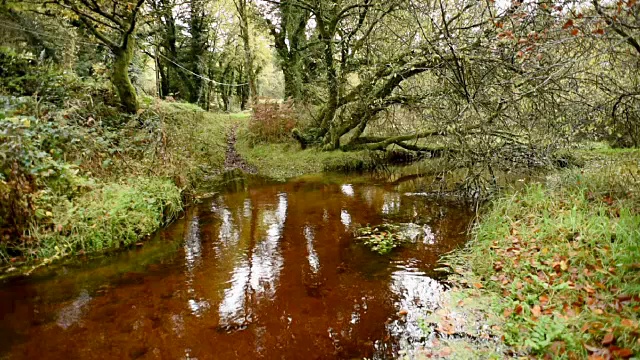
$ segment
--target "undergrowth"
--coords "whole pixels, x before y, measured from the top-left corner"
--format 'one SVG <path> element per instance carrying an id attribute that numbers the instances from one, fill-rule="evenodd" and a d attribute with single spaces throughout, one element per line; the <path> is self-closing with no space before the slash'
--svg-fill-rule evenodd
<path id="1" fill-rule="evenodd" d="M 133 243 L 172 219 L 182 207 L 182 201 L 194 195 L 201 182 L 222 172 L 226 134 L 230 116 L 206 112 L 194 105 L 146 100 L 144 109 L 136 115 L 123 114 L 104 102 L 94 102 L 79 96 L 61 105 L 43 101 L 35 105 L 35 98 L 15 98 L 0 111 L 0 252 L 0 265 L 49 260 L 53 258 L 79 252 L 99 251 Z"/>
<path id="2" fill-rule="evenodd" d="M 253 112 L 249 120 L 247 136 L 247 140 L 253 144 L 264 143 L 275 143 L 285 141 L 291 137 L 291 132 L 296 126 L 298 117 L 292 102 L 288 101 L 283 103 L 258 103 L 253 105 Z"/>
<path id="3" fill-rule="evenodd" d="M 536 357 L 575 359 L 629 358 L 640 353 L 640 151 L 599 151 L 592 152 L 587 166 L 582 169 L 567 170 L 550 177 L 545 184 L 532 184 L 521 190 L 494 201 L 475 229 L 475 236 L 464 251 L 454 254 L 447 259 L 454 267 L 470 269 L 462 280 L 503 299 L 492 309 L 504 319 L 503 340 L 518 353 L 528 353 Z"/>
<path id="4" fill-rule="evenodd" d="M 52 258 L 80 252 L 93 252 L 130 245 L 149 235 L 161 226 L 174 219 L 183 208 L 179 189 L 168 180 L 157 178 L 145 178 L 139 177 L 129 179 L 122 183 L 110 183 L 97 187 L 72 201 L 68 200 L 59 202 L 52 207 L 51 216 L 44 218 L 33 224 L 31 232 L 32 242 L 27 242 L 24 253 L 41 258 Z"/>

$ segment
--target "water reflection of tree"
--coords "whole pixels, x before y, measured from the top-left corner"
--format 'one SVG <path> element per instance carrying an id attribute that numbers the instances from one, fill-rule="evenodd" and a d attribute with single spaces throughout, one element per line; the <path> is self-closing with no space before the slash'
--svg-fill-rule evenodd
<path id="1" fill-rule="evenodd" d="M 278 247 L 286 218 L 287 208 L 287 199 L 286 194 L 279 194 L 275 209 L 260 209 L 255 204 L 251 209 L 249 220 L 248 245 L 245 253 L 239 260 L 233 271 L 233 276 L 231 282 L 231 287 L 226 290 L 219 308 L 220 326 L 228 330 L 244 328 L 253 321 L 253 306 L 263 300 L 269 300 L 275 296 L 277 278 L 283 262 Z M 264 234 L 263 238 L 256 240 Z"/>

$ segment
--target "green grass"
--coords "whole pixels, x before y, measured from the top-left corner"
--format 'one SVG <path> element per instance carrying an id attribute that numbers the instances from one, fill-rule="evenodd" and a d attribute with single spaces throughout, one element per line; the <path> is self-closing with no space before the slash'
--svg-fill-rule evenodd
<path id="1" fill-rule="evenodd" d="M 376 159 L 374 155 L 366 151 L 351 152 L 333 151 L 329 152 L 313 149 L 300 150 L 299 145 L 295 143 L 259 144 L 252 147 L 245 141 L 239 139 L 237 147 L 238 151 L 247 162 L 257 167 L 259 174 L 278 180 L 283 180 L 303 175 L 331 171 L 346 172 L 373 169 L 376 165 Z"/>
<path id="2" fill-rule="evenodd" d="M 111 183 L 100 186 L 71 201 L 62 202 L 54 206 L 49 217 L 42 220 L 33 229 L 32 235 L 37 246 L 26 251 L 40 259 L 56 258 L 80 252 L 86 253 L 106 250 L 130 245 L 149 235 L 161 226 L 173 220 L 183 208 L 179 189 L 170 180 L 155 178 L 133 178 L 121 183 Z"/>
<path id="3" fill-rule="evenodd" d="M 522 190 L 505 195 L 493 202 L 474 230 L 474 237 L 465 250 L 452 255 L 447 260 L 454 268 L 468 268 L 461 280 L 502 299 L 492 310 L 502 318 L 504 341 L 518 351 L 540 357 L 564 358 L 569 359 L 611 354 L 614 358 L 640 354 L 640 151 L 599 149 L 581 153 L 589 160 L 584 168 L 568 170 L 550 176 L 544 184 L 531 184 Z"/>
<path id="4" fill-rule="evenodd" d="M 201 184 L 222 172 L 225 158 L 226 142 L 226 136 L 235 120 L 244 116 L 243 114 L 227 114 L 207 112 L 190 104 L 168 103 L 161 103 L 158 112 L 162 118 L 163 130 L 166 140 L 165 153 L 158 153 L 154 158 L 148 157 L 150 161 L 145 167 L 154 169 L 154 175 L 164 176 L 174 179 L 178 186 L 191 194 L 195 194 Z M 185 111 L 181 109 L 187 104 L 196 110 Z"/>

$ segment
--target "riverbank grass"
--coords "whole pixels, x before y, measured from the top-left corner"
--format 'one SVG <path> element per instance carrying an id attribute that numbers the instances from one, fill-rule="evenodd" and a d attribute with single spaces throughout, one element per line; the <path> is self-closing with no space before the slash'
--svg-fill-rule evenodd
<path id="1" fill-rule="evenodd" d="M 72 201 L 62 201 L 54 206 L 50 216 L 33 227 L 34 248 L 25 250 L 41 259 L 50 259 L 80 252 L 88 253 L 132 245 L 162 226 L 176 218 L 182 208 L 181 193 L 173 183 L 165 179 L 137 177 L 119 183 L 110 183 L 99 186 Z"/>
<path id="2" fill-rule="evenodd" d="M 465 250 L 451 256 L 446 260 L 463 275 L 461 282 L 501 299 L 492 309 L 504 322 L 501 331 L 505 343 L 513 347 L 516 353 L 554 358 L 579 359 L 629 358 L 640 353 L 640 151 L 597 151 L 584 152 L 590 157 L 585 168 L 568 170 L 552 176 L 543 184 L 533 184 L 493 202 L 474 230 L 474 237 Z"/>
<path id="3" fill-rule="evenodd" d="M 241 137 L 238 141 L 237 150 L 247 162 L 257 167 L 258 174 L 278 180 L 284 180 L 302 175 L 334 171 L 339 172 L 362 171 L 371 170 L 376 167 L 377 161 L 374 154 L 364 151 L 351 152 L 333 151 L 322 151 L 314 148 L 301 150 L 298 143 L 269 143 L 250 145 L 246 138 Z"/>

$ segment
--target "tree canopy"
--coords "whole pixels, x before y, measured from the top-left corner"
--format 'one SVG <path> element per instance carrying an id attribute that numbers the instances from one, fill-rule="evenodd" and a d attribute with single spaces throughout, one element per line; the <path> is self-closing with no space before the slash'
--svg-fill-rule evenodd
<path id="1" fill-rule="evenodd" d="M 3 31 L 25 40 L 21 42 L 5 40 L 3 46 L 19 53 L 39 54 L 43 50 L 50 61 L 86 77 L 87 64 L 103 63 L 124 112 L 138 112 L 140 91 L 147 95 L 184 100 L 211 110 L 246 109 L 272 99 L 292 99 L 300 125 L 292 133 L 302 146 L 318 146 L 326 150 L 370 149 L 383 151 L 394 147 L 419 154 L 437 155 L 445 151 L 472 162 L 501 157 L 535 162 L 564 142 L 580 138 L 605 138 L 624 146 L 638 146 L 638 62 L 640 58 L 638 6 L 635 0 L 612 2 L 592 1 L 354 0 L 36 0 L 14 2 L 7 0 L 2 3 Z M 136 73 L 153 72 L 152 80 L 145 85 Z M 94 44 L 98 47 L 89 52 L 79 44 Z M 69 42 L 55 42 L 60 38 L 69 38 Z"/>

